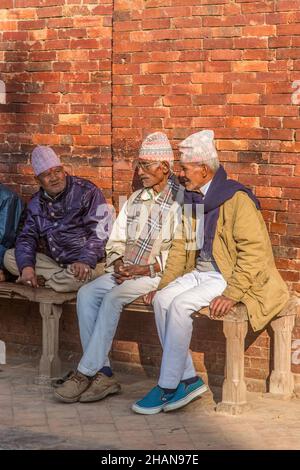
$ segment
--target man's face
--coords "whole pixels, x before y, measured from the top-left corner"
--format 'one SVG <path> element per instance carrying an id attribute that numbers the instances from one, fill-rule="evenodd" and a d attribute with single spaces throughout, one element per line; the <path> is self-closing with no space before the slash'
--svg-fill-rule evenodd
<path id="1" fill-rule="evenodd" d="M 50 169 L 40 174 L 37 178 L 40 184 L 45 191 L 51 196 L 56 196 L 64 190 L 66 186 L 66 174 L 62 166 L 57 166 Z"/>
<path id="2" fill-rule="evenodd" d="M 198 189 L 206 183 L 209 173 L 206 166 L 204 165 L 192 163 L 182 163 L 181 166 L 180 176 L 181 182 L 185 185 L 186 189 L 192 191 Z"/>
<path id="3" fill-rule="evenodd" d="M 144 187 L 146 188 L 150 188 L 154 186 L 158 185 L 165 179 L 167 174 L 168 174 L 169 170 L 167 166 L 164 162 L 157 162 L 137 160 L 139 161 L 136 163 L 138 170 L 138 174 L 141 180 Z"/>

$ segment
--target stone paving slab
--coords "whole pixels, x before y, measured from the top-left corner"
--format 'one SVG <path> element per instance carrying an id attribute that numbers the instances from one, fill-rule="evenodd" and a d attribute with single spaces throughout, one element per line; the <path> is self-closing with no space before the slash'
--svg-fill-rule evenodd
<path id="1" fill-rule="evenodd" d="M 2 367 L 0 374 L 0 449 L 78 449 L 117 450 L 122 449 L 173 450 L 209 450 L 300 449 L 300 399 L 294 398 L 288 401 L 283 401 L 258 393 L 249 393 L 250 411 L 244 415 L 231 417 L 216 414 L 214 408 L 220 397 L 220 390 L 214 388 L 214 394 L 208 392 L 181 410 L 149 416 L 135 415 L 130 408 L 132 403 L 143 396 L 154 384 L 153 380 L 135 374 L 116 373 L 122 385 L 122 393 L 95 403 L 83 403 L 67 404 L 56 401 L 51 387 L 44 385 L 35 385 L 36 367 L 28 361 L 24 362 L 17 361 Z"/>

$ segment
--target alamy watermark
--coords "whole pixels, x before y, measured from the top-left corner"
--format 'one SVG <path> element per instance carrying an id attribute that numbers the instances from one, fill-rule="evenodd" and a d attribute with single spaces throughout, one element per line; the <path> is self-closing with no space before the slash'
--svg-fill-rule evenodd
<path id="1" fill-rule="evenodd" d="M 125 196 L 121 196 L 119 202 L 120 211 L 118 223 L 116 223 L 117 216 L 115 207 L 106 203 L 98 206 L 96 214 L 98 221 L 96 229 L 96 234 L 99 239 L 106 239 L 111 236 L 115 241 L 122 240 L 131 243 L 141 240 L 149 242 L 154 242 L 169 243 L 173 240 L 184 239 L 187 250 L 198 250 L 203 247 L 204 239 L 204 204 L 198 204 L 194 206 L 191 204 L 185 204 L 182 206 L 176 202 L 172 204 L 168 211 L 161 211 L 159 205 L 155 204 L 149 206 L 143 203 L 127 204 Z"/>
<path id="2" fill-rule="evenodd" d="M 296 90 L 292 93 L 291 102 L 292 100 L 292 104 L 299 105 L 300 105 L 300 80 L 297 80 L 293 81 L 292 85 L 291 85 L 293 89 L 295 89 Z"/>

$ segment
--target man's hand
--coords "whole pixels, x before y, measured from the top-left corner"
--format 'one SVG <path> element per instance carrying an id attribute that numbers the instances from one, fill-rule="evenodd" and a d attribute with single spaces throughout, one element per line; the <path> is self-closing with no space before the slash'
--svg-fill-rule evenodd
<path id="1" fill-rule="evenodd" d="M 117 284 L 121 284 L 126 279 L 126 275 L 124 278 L 123 275 L 123 274 L 125 267 L 122 257 L 121 259 L 117 259 L 114 263 L 114 271 L 113 276 L 114 276 L 117 283 Z"/>
<path id="2" fill-rule="evenodd" d="M 5 277 L 4 271 L 0 269 L 0 282 L 5 282 L 6 278 Z"/>
<path id="3" fill-rule="evenodd" d="M 212 300 L 210 304 L 210 318 L 212 319 L 216 319 L 221 318 L 227 315 L 231 309 L 237 302 L 231 299 L 230 299 L 223 295 L 221 295 Z"/>
<path id="4" fill-rule="evenodd" d="M 84 263 L 80 262 L 74 262 L 76 263 L 72 263 L 70 267 L 71 271 L 78 281 L 83 282 L 90 280 L 91 276 L 91 271 L 92 271 L 90 266 Z"/>
<path id="5" fill-rule="evenodd" d="M 16 282 L 19 283 L 36 288 L 38 287 L 38 283 L 37 278 L 35 271 L 36 270 L 32 267 L 25 267 L 22 271 L 21 275 Z"/>
<path id="6" fill-rule="evenodd" d="M 118 266 L 118 270 L 116 272 L 116 266 L 114 276 L 118 285 L 122 283 L 126 280 L 135 279 L 133 278 L 144 276 L 149 276 L 149 266 L 141 265 L 131 265 L 127 266 L 123 264 L 123 261 L 122 264 Z"/>
<path id="7" fill-rule="evenodd" d="M 124 267 L 123 259 L 117 259 L 114 263 L 114 273 L 118 274 L 122 274 L 121 273 Z"/>
<path id="8" fill-rule="evenodd" d="M 143 296 L 143 300 L 146 305 L 151 305 L 154 297 L 157 291 L 155 290 L 156 291 L 152 291 L 147 294 Z"/>

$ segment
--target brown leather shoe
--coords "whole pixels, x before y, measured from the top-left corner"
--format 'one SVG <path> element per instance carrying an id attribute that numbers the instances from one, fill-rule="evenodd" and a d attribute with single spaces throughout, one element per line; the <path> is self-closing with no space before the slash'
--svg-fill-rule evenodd
<path id="1" fill-rule="evenodd" d="M 109 377 L 99 371 L 94 377 L 90 386 L 80 397 L 79 402 L 92 402 L 100 400 L 104 398 L 108 395 L 120 392 L 121 388 L 120 384 L 116 381 L 115 376 Z"/>
<path id="2" fill-rule="evenodd" d="M 74 370 L 70 370 L 69 372 L 60 378 L 56 379 L 57 378 L 53 379 L 52 380 L 51 384 L 53 388 L 56 388 L 61 386 L 62 385 L 70 378 L 75 374 L 75 372 Z"/>
<path id="3" fill-rule="evenodd" d="M 69 377 L 62 385 L 55 389 L 54 396 L 61 401 L 68 403 L 73 403 L 79 401 L 80 396 L 89 388 L 92 382 L 92 377 L 87 377 L 78 371 Z"/>

